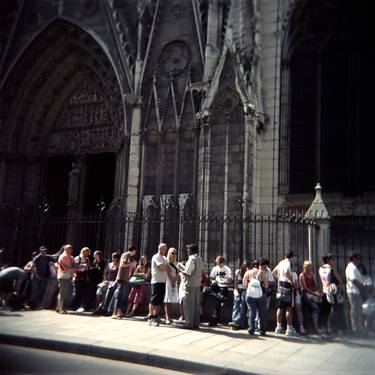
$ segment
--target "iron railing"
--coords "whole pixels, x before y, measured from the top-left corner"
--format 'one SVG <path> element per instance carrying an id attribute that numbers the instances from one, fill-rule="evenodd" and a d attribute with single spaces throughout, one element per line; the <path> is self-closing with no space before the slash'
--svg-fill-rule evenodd
<path id="1" fill-rule="evenodd" d="M 64 216 L 56 217 L 44 216 L 40 224 L 38 236 L 34 242 L 42 243 L 52 249 L 58 249 L 63 243 L 72 242 L 77 253 L 82 246 L 88 246 L 93 250 L 98 249 L 102 250 L 108 259 L 112 251 L 121 251 L 132 244 L 136 245 L 140 253 L 152 256 L 155 252 L 160 241 L 166 242 L 168 246 L 177 248 L 180 260 L 187 259 L 187 254 L 185 248 L 188 243 L 198 243 L 201 255 L 207 267 L 211 267 L 217 255 L 223 255 L 226 259 L 227 264 L 234 269 L 238 267 L 243 260 L 264 257 L 269 259 L 272 266 L 278 263 L 287 251 L 292 250 L 296 255 L 298 264 L 309 258 L 309 250 L 314 252 L 316 249 L 309 249 L 308 226 L 315 232 L 317 227 L 314 222 L 297 215 L 285 216 L 270 215 L 228 216 L 216 216 L 212 215 L 186 218 L 178 215 L 173 216 L 146 218 L 135 215 L 128 215 L 115 219 L 107 219 L 98 215 L 88 215 L 74 219 L 68 219 Z M 32 241 L 24 245 L 24 251 L 32 252 L 28 248 Z"/>

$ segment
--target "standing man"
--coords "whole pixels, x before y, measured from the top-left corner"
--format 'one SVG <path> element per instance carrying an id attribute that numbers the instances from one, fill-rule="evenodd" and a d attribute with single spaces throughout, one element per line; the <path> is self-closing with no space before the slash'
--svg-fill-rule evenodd
<path id="1" fill-rule="evenodd" d="M 294 257 L 294 252 L 290 251 L 285 254 L 285 259 L 280 262 L 275 268 L 272 273 L 274 277 L 278 280 L 277 285 L 277 296 L 276 294 L 278 308 L 276 318 L 277 322 L 277 326 L 274 333 L 282 333 L 283 331 L 282 321 L 284 316 L 284 312 L 286 311 L 285 316 L 286 314 L 287 325 L 286 336 L 294 336 L 296 332 L 293 326 L 293 307 L 294 303 L 293 286 L 293 281 L 292 274 L 291 263 Z"/>
<path id="2" fill-rule="evenodd" d="M 57 312 L 63 314 L 67 313 L 66 309 L 68 308 L 71 302 L 73 293 L 73 284 L 72 280 L 74 275 L 75 269 L 75 262 L 73 256 L 73 249 L 71 244 L 67 244 L 63 246 L 63 253 L 59 256 L 58 261 L 58 267 L 57 276 L 59 287 L 59 292 Z"/>
<path id="3" fill-rule="evenodd" d="M 183 302 L 184 314 L 186 322 L 186 328 L 193 329 L 199 329 L 200 319 L 200 289 L 202 274 L 204 267 L 203 261 L 198 254 L 198 246 L 195 244 L 186 245 L 189 257 L 189 258 L 185 266 L 180 263 L 177 266 L 184 276 L 185 288 L 185 296 Z"/>
<path id="4" fill-rule="evenodd" d="M 362 304 L 363 302 L 361 294 L 361 290 L 364 286 L 363 283 L 363 279 L 358 267 L 361 263 L 362 258 L 360 254 L 354 252 L 349 258 L 350 261 L 347 266 L 345 273 L 347 282 L 346 287 L 348 297 L 350 304 L 350 313 L 352 329 L 355 335 L 361 336 L 363 332 L 363 325 Z"/>
<path id="5" fill-rule="evenodd" d="M 170 271 L 169 263 L 166 257 L 167 249 L 167 245 L 164 243 L 160 243 L 158 247 L 158 252 L 152 257 L 151 264 L 151 298 L 149 306 L 149 325 L 158 326 L 159 322 L 158 314 L 163 303 L 165 295 L 166 285 L 167 278 Z"/>
<path id="6" fill-rule="evenodd" d="M 48 255 L 48 250 L 46 246 L 41 246 L 39 249 L 39 254 L 33 259 L 32 274 L 32 280 L 31 299 L 30 308 L 40 308 L 47 285 L 49 280 L 50 272 L 50 262 L 56 262 L 58 257 L 62 251 L 57 253 L 53 255 Z"/>

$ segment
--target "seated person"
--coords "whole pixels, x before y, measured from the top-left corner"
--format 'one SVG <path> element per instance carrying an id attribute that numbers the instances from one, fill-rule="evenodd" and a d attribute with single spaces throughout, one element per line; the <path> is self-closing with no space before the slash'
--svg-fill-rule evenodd
<path id="1" fill-rule="evenodd" d="M 211 296 L 215 298 L 215 309 L 208 326 L 216 326 L 219 320 L 220 315 L 221 307 L 224 303 L 227 297 L 228 293 L 228 288 L 232 281 L 232 273 L 230 268 L 225 265 L 225 260 L 223 256 L 218 256 L 215 261 L 216 265 L 212 270 L 210 274 L 211 286 L 204 291 L 205 295 Z"/>

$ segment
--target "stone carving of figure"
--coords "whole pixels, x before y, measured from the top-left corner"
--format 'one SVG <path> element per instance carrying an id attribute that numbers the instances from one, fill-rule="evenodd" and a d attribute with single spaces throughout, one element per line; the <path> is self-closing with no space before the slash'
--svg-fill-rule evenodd
<path id="1" fill-rule="evenodd" d="M 79 186 L 80 174 L 80 170 L 75 162 L 73 162 L 71 171 L 69 173 L 68 197 L 68 206 L 73 206 L 78 203 Z"/>

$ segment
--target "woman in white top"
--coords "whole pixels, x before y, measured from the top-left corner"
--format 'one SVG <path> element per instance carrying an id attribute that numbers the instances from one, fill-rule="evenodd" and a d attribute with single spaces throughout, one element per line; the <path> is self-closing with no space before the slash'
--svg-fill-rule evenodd
<path id="1" fill-rule="evenodd" d="M 344 295 L 342 293 L 343 283 L 336 269 L 334 268 L 335 258 L 332 253 L 328 253 L 322 257 L 324 263 L 319 270 L 319 274 L 322 284 L 322 305 L 323 327 L 328 334 L 330 330 L 333 332 L 338 334 L 342 339 L 346 326 L 344 299 L 339 297 Z M 333 297 L 329 303 L 327 296 L 332 289 L 332 286 L 335 286 L 336 294 Z"/>
<path id="2" fill-rule="evenodd" d="M 166 288 L 164 300 L 165 308 L 165 324 L 170 325 L 172 322 L 170 318 L 169 309 L 170 304 L 175 303 L 179 303 L 178 286 L 177 288 L 178 271 L 176 266 L 177 264 L 177 250 L 174 248 L 169 248 L 167 255 L 167 259 L 171 267 L 171 271 L 168 275 L 168 278 L 166 284 Z"/>
<path id="3" fill-rule="evenodd" d="M 243 285 L 247 288 L 246 293 L 246 300 L 248 308 L 249 313 L 248 326 L 249 324 L 248 332 L 250 336 L 254 335 L 255 329 L 255 320 L 257 313 L 259 314 L 260 330 L 260 335 L 266 335 L 268 314 L 267 313 L 267 290 L 269 286 L 267 274 L 264 270 L 254 267 L 246 272 L 243 278 Z"/>

